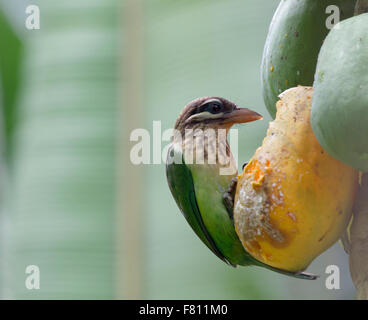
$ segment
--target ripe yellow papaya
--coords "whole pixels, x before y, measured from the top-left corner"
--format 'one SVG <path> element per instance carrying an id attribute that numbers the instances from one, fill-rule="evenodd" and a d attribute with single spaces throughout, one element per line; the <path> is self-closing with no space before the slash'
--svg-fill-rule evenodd
<path id="1" fill-rule="evenodd" d="M 245 249 L 257 260 L 274 267 L 293 272 L 302 271 L 320 254 L 337 241 L 345 229 L 351 217 L 352 208 L 358 184 L 358 171 L 347 165 L 331 157 L 319 144 L 313 133 L 310 122 L 313 88 L 300 86 L 285 91 L 278 102 L 276 118 L 270 125 L 265 139 L 239 177 L 234 204 L 234 222 L 236 231 Z"/>

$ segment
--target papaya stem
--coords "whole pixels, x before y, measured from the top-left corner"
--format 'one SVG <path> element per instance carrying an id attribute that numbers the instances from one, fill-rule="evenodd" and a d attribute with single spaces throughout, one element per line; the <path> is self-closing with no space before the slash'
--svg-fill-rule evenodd
<path id="1" fill-rule="evenodd" d="M 355 11 L 354 15 L 356 16 L 363 13 L 368 13 L 368 0 L 357 0 L 356 6 L 355 7 Z"/>
<path id="2" fill-rule="evenodd" d="M 360 300 L 368 300 L 368 226 L 368 201 L 367 197 L 368 193 L 368 173 L 364 173 L 362 176 L 361 185 L 357 195 L 353 210 L 353 222 L 350 231 L 350 241 L 351 243 L 349 259 L 351 276 L 356 288 L 356 298 Z"/>
<path id="3" fill-rule="evenodd" d="M 367 197 L 368 193 L 368 173 L 362 173 L 361 179 L 361 183 L 353 210 L 353 221 L 350 230 L 350 245 L 349 260 L 351 277 L 356 288 L 356 298 L 359 300 L 368 300 L 368 223 L 368 201 Z M 357 0 L 354 15 L 356 16 L 368 12 L 368 0 Z"/>

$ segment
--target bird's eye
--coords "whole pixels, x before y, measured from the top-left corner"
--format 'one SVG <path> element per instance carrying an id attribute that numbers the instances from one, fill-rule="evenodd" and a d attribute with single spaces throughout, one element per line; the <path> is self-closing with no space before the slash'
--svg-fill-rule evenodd
<path id="1" fill-rule="evenodd" d="M 210 104 L 209 102 L 208 108 L 209 112 L 214 113 L 219 113 L 222 109 L 222 105 L 220 103 L 216 102 L 211 102 Z"/>

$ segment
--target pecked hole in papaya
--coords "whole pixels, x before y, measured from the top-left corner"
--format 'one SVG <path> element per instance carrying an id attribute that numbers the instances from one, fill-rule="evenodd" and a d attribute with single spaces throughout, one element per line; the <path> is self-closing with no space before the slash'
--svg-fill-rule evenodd
<path id="1" fill-rule="evenodd" d="M 242 242 L 247 244 L 247 246 L 255 240 L 260 241 L 266 241 L 274 247 L 281 248 L 285 247 L 289 245 L 296 232 L 291 232 L 281 229 L 278 222 L 270 216 L 275 213 L 273 208 L 283 206 L 283 194 L 280 184 L 275 185 L 275 187 L 270 189 L 266 187 L 266 183 L 263 183 L 264 175 L 261 178 L 258 162 L 253 162 L 251 166 L 256 172 L 247 172 L 248 179 L 242 186 L 240 190 L 237 206 L 241 214 L 237 215 L 236 223 Z M 255 183 L 252 177 L 259 178 L 260 183 Z M 297 230 L 294 226 L 292 230 Z M 250 170 L 249 166 L 247 169 Z"/>

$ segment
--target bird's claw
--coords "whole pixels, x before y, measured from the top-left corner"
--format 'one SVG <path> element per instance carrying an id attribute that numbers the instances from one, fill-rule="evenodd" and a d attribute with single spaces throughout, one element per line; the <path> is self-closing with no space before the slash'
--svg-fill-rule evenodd
<path id="1" fill-rule="evenodd" d="M 233 216 L 234 204 L 236 190 L 238 179 L 237 177 L 234 177 L 231 181 L 226 191 L 223 195 L 223 202 L 226 209 L 231 220 L 233 220 Z M 247 162 L 243 164 L 242 169 L 243 171 L 248 162 Z"/>
<path id="2" fill-rule="evenodd" d="M 226 209 L 231 220 L 233 220 L 233 216 L 234 204 L 235 195 L 237 184 L 237 177 L 234 177 L 231 181 L 226 191 L 223 195 L 223 202 Z"/>

